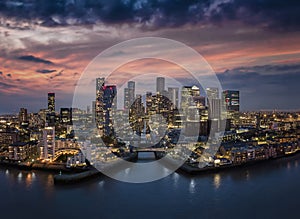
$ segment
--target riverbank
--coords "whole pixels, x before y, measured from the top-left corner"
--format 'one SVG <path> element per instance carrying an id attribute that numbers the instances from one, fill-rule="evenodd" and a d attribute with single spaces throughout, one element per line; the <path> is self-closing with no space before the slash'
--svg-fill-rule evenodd
<path id="1" fill-rule="evenodd" d="M 300 151 L 295 151 L 297 152 L 287 154 L 282 156 L 280 156 L 273 158 L 258 160 L 253 160 L 245 162 L 246 163 L 231 164 L 215 167 L 208 167 L 198 168 L 200 167 L 190 165 L 186 163 L 183 164 L 178 170 L 185 173 L 192 175 L 210 173 L 214 173 L 226 170 L 228 170 L 236 168 L 242 168 L 250 166 L 257 165 L 268 162 L 270 162 L 273 160 L 277 160 L 292 157 L 298 155 L 300 155 Z"/>
<path id="2" fill-rule="evenodd" d="M 57 184 L 68 184 L 75 183 L 89 179 L 103 174 L 97 169 L 91 166 L 90 166 L 88 170 L 79 173 L 65 174 L 54 175 L 54 183 Z M 137 153 L 132 153 L 134 154 L 131 154 L 127 157 L 121 158 L 124 160 L 132 162 L 137 160 Z M 113 167 L 119 164 L 119 162 L 115 163 L 113 163 L 110 165 L 106 164 L 106 168 L 115 168 Z"/>

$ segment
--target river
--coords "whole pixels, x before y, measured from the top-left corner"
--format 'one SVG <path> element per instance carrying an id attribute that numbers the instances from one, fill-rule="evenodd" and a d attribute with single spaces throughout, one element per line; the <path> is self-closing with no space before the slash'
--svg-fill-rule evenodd
<path id="1" fill-rule="evenodd" d="M 176 173 L 155 182 L 140 184 L 133 184 L 121 182 L 102 176 L 73 185 L 53 185 L 53 173 L 37 171 L 23 171 L 4 167 L 0 167 L 0 202 L 1 218 L 126 218 L 198 218 L 297 218 L 300 200 L 300 154 L 291 157 L 275 160 L 247 167 L 233 169 L 220 172 L 191 176 L 180 173 Z"/>

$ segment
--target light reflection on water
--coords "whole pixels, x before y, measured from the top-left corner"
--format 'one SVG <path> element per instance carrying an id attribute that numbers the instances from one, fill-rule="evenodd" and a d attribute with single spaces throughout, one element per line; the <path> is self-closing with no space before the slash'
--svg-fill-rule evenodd
<path id="1" fill-rule="evenodd" d="M 219 215 L 231 212 L 231 215 L 237 214 L 246 210 L 251 211 L 254 207 L 256 212 L 265 212 L 269 202 L 279 204 L 281 208 L 270 210 L 268 214 L 279 217 L 281 210 L 290 209 L 297 204 L 300 193 L 298 186 L 300 182 L 300 169 L 299 162 L 296 158 L 276 160 L 244 168 L 235 169 L 214 173 L 191 176 L 180 173 L 174 173 L 163 179 L 152 183 L 138 184 L 122 183 L 104 176 L 74 185 L 54 186 L 52 173 L 37 171 L 23 171 L 10 168 L 0 168 L 1 196 L 0 207 L 5 204 L 13 206 L 18 196 L 25 202 L 35 203 L 37 209 L 42 208 L 49 202 L 56 207 L 52 209 L 53 214 L 61 210 L 61 206 L 68 206 L 72 209 L 82 209 L 82 213 L 78 210 L 78 216 L 84 217 L 86 213 L 83 208 L 90 205 L 99 210 L 104 218 L 112 218 L 111 214 L 118 216 L 118 211 L 130 213 L 132 208 L 146 211 L 152 206 L 162 212 L 160 206 L 165 206 L 165 212 L 159 215 L 165 217 L 171 215 L 182 218 L 179 211 L 188 211 L 190 215 L 199 215 L 198 219 L 203 213 L 202 218 L 215 218 Z M 23 198 L 23 191 L 29 191 L 30 196 Z M 117 211 L 112 203 L 120 203 Z M 151 215 L 152 210 L 146 218 L 155 218 L 155 215 Z M 129 169 L 123 172 L 128 174 Z M 240 211 L 236 212 L 237 205 Z M 11 195 L 14 199 L 8 199 Z M 265 195 L 261 195 L 263 190 Z M 202 212 L 198 209 L 202 207 Z"/>
<path id="2" fill-rule="evenodd" d="M 193 177 L 190 181 L 189 187 L 189 191 L 192 195 L 193 194 L 196 192 L 196 183 Z"/>
<path id="3" fill-rule="evenodd" d="M 217 172 L 214 176 L 214 185 L 217 190 L 220 186 L 221 184 L 221 175 L 218 173 Z"/>

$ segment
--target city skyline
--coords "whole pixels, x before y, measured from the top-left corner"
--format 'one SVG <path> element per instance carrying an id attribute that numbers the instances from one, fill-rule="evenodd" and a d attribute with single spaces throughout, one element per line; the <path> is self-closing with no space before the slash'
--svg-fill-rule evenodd
<path id="1" fill-rule="evenodd" d="M 84 69 L 93 58 L 104 50 L 122 41 L 138 37 L 152 36 L 168 38 L 181 42 L 193 48 L 205 58 L 215 71 L 224 89 L 236 89 L 241 91 L 245 101 L 242 110 L 258 110 L 262 109 L 295 110 L 300 108 L 300 103 L 295 100 L 300 91 L 297 84 L 300 68 L 300 52 L 298 14 L 296 9 L 300 7 L 298 2 L 280 1 L 265 3 L 258 1 L 227 1 L 215 0 L 204 3 L 200 1 L 182 2 L 174 2 L 165 1 L 153 4 L 149 1 L 118 1 L 108 4 L 105 9 L 100 7 L 101 1 L 94 4 L 86 3 L 79 1 L 62 1 L 65 5 L 57 4 L 52 1 L 39 2 L 18 0 L 16 5 L 9 1 L 2 1 L 0 11 L 0 31 L 1 43 L 0 60 L 3 64 L 0 68 L 0 81 L 1 101 L 9 103 L 1 106 L 0 113 L 16 112 L 20 103 L 31 111 L 42 108 L 42 100 L 41 93 L 46 94 L 53 89 L 58 94 L 57 103 L 61 107 L 71 105 L 74 88 Z M 154 68 L 150 68 L 149 59 L 139 63 L 132 63 L 119 70 L 119 75 L 139 73 L 141 69 L 160 69 L 168 66 L 164 63 L 156 63 Z M 82 10 L 91 13 L 89 16 L 82 16 Z M 122 16 L 116 16 L 114 12 L 121 12 Z M 72 8 L 75 13 L 69 13 L 68 8 Z"/>

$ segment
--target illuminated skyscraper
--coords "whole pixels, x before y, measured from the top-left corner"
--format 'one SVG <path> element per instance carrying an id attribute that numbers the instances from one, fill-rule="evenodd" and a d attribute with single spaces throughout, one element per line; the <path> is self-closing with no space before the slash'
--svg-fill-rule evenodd
<path id="1" fill-rule="evenodd" d="M 239 91 L 233 90 L 227 90 L 223 91 L 223 97 L 225 104 L 227 110 L 230 111 L 234 111 L 238 112 L 240 109 L 240 96 Z"/>
<path id="2" fill-rule="evenodd" d="M 19 124 L 21 125 L 28 124 L 28 118 L 27 109 L 25 108 L 21 108 L 19 114 Z"/>
<path id="3" fill-rule="evenodd" d="M 96 81 L 96 93 L 95 110 L 95 118 L 96 124 L 98 129 L 103 130 L 103 99 L 104 91 L 103 89 L 105 81 L 105 78 L 97 78 Z"/>
<path id="4" fill-rule="evenodd" d="M 173 107 L 176 108 L 178 108 L 179 94 L 179 88 L 177 88 L 169 87 L 168 90 L 168 96 L 169 100 L 173 103 Z"/>
<path id="5" fill-rule="evenodd" d="M 217 88 L 208 88 L 206 89 L 207 99 L 207 103 L 209 111 L 209 118 L 212 119 L 219 119 L 221 115 L 221 100 L 219 96 L 219 89 Z"/>
<path id="6" fill-rule="evenodd" d="M 117 107 L 117 90 L 116 85 L 105 85 L 105 79 L 103 78 L 97 78 L 96 81 L 96 123 L 101 135 L 108 135 L 113 134 L 112 117 Z"/>
<path id="7" fill-rule="evenodd" d="M 55 113 L 55 93 L 48 93 L 48 109 L 49 113 Z"/>
<path id="8" fill-rule="evenodd" d="M 72 123 L 72 108 L 61 108 L 60 111 L 60 121 L 62 124 L 66 124 L 71 125 Z"/>
<path id="9" fill-rule="evenodd" d="M 128 87 L 124 89 L 124 109 L 129 110 L 135 99 L 135 82 L 133 81 L 129 81 L 128 83 Z"/>

